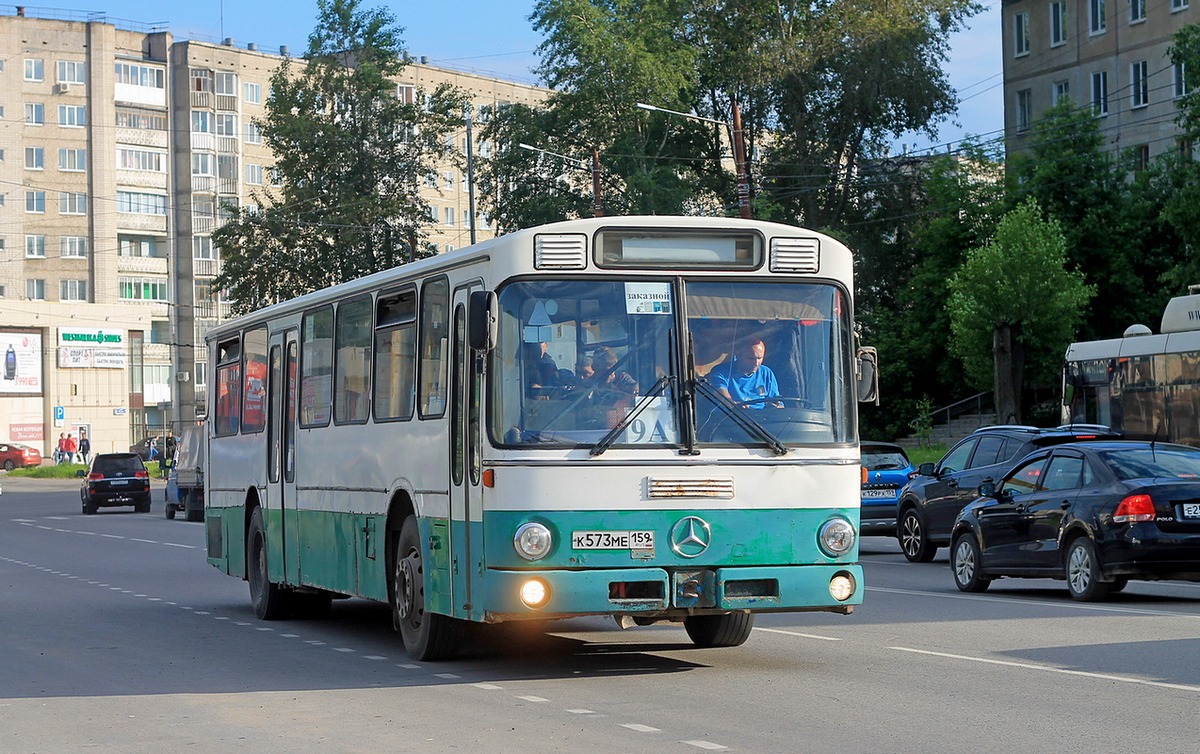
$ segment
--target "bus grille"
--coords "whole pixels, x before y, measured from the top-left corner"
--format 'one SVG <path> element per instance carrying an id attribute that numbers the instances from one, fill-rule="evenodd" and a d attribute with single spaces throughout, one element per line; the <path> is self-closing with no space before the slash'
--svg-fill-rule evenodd
<path id="1" fill-rule="evenodd" d="M 586 243 L 586 237 L 578 234 L 562 234 L 556 235 L 540 234 L 535 237 L 535 268 L 540 269 L 582 269 L 586 267 L 587 256 Z"/>
<path id="2" fill-rule="evenodd" d="M 706 498 L 731 499 L 735 496 L 732 477 L 698 479 L 670 478 L 660 478 L 648 477 L 647 482 L 647 496 L 652 499 L 671 498 Z"/>
<path id="3" fill-rule="evenodd" d="M 819 271 L 819 240 L 814 238 L 810 239 L 798 238 L 779 238 L 771 240 L 770 271 L 775 272 L 815 273 Z"/>

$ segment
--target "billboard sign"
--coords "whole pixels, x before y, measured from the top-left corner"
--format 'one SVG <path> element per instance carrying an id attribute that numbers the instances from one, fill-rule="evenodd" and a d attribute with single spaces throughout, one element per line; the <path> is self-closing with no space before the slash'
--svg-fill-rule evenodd
<path id="1" fill-rule="evenodd" d="M 41 394 L 43 389 L 42 378 L 42 337 L 40 331 L 10 331 L 0 331 L 0 352 L 3 358 L 3 364 L 0 368 L 0 394 Z"/>

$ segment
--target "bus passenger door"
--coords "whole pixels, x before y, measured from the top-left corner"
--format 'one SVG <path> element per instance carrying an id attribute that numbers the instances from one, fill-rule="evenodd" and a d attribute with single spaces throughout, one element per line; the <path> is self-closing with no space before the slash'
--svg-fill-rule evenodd
<path id="1" fill-rule="evenodd" d="M 297 530 L 295 491 L 295 431 L 297 388 L 297 333 L 295 329 L 273 336 L 270 349 L 270 369 L 268 439 L 266 520 L 277 527 L 279 537 L 268 537 L 268 543 L 278 542 L 280 551 L 268 551 L 268 557 L 283 565 L 283 583 L 299 584 L 299 548 L 294 534 Z"/>
<path id="2" fill-rule="evenodd" d="M 467 306 L 471 291 L 480 289 L 481 285 L 477 282 L 456 289 L 453 301 L 452 347 L 450 385 L 450 520 L 451 537 L 450 554 L 453 565 L 453 594 L 455 614 L 461 616 L 472 611 L 472 585 L 477 584 L 482 575 L 483 531 L 480 501 L 481 466 L 480 461 L 480 428 L 481 376 L 475 353 L 467 343 Z"/>

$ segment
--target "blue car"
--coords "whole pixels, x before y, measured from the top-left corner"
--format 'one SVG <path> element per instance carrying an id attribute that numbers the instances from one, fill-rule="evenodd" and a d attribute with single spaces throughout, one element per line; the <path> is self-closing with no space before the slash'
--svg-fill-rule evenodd
<path id="1" fill-rule="evenodd" d="M 863 536 L 876 535 L 893 536 L 895 532 L 897 505 L 901 490 L 915 470 L 902 447 L 892 443 L 861 441 L 861 457 L 865 475 L 861 490 L 860 531 Z"/>

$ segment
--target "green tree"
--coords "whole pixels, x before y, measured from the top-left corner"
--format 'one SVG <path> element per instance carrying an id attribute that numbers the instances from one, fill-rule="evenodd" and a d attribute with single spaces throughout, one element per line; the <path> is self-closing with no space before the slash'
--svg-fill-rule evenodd
<path id="1" fill-rule="evenodd" d="M 1036 201 L 1029 199 L 1003 216 L 990 243 L 971 250 L 965 263 L 950 281 L 949 309 L 953 336 L 950 347 L 963 363 L 968 378 L 983 388 L 991 381 L 1000 421 L 1022 421 L 1021 393 L 1027 365 L 1036 378 L 1047 378 L 1057 367 L 1096 288 L 1084 283 L 1082 274 L 1067 269 L 1066 239 L 1057 219 L 1044 217 Z"/>
<path id="2" fill-rule="evenodd" d="M 223 268 L 214 285 L 229 290 L 235 311 L 244 312 L 281 300 L 378 271 L 430 253 L 424 246 L 428 207 L 421 195 L 422 179 L 454 156 L 444 137 L 461 126 L 465 97 L 447 86 L 430 93 L 428 109 L 398 97 L 394 79 L 405 66 L 399 29 L 388 11 L 362 9 L 359 0 L 318 0 L 318 18 L 302 66 L 286 57 L 273 76 L 264 118 L 257 123 L 276 160 L 274 171 L 281 185 L 277 190 L 254 194 L 257 211 L 242 210 L 213 236 L 222 253 Z"/>
<path id="3" fill-rule="evenodd" d="M 1176 122 L 1184 133 L 1182 145 L 1189 148 L 1186 154 L 1171 154 L 1162 161 L 1157 183 L 1165 197 L 1160 218 L 1178 234 L 1181 246 L 1176 265 L 1165 273 L 1162 279 L 1175 294 L 1185 291 L 1187 285 L 1200 283 L 1200 256 L 1195 250 L 1200 249 L 1200 163 L 1193 159 L 1190 150 L 1200 138 L 1200 87 L 1192 86 L 1178 101 Z M 1177 32 L 1169 52 L 1172 63 L 1192 72 L 1200 71 L 1200 24 L 1191 24 Z"/>

